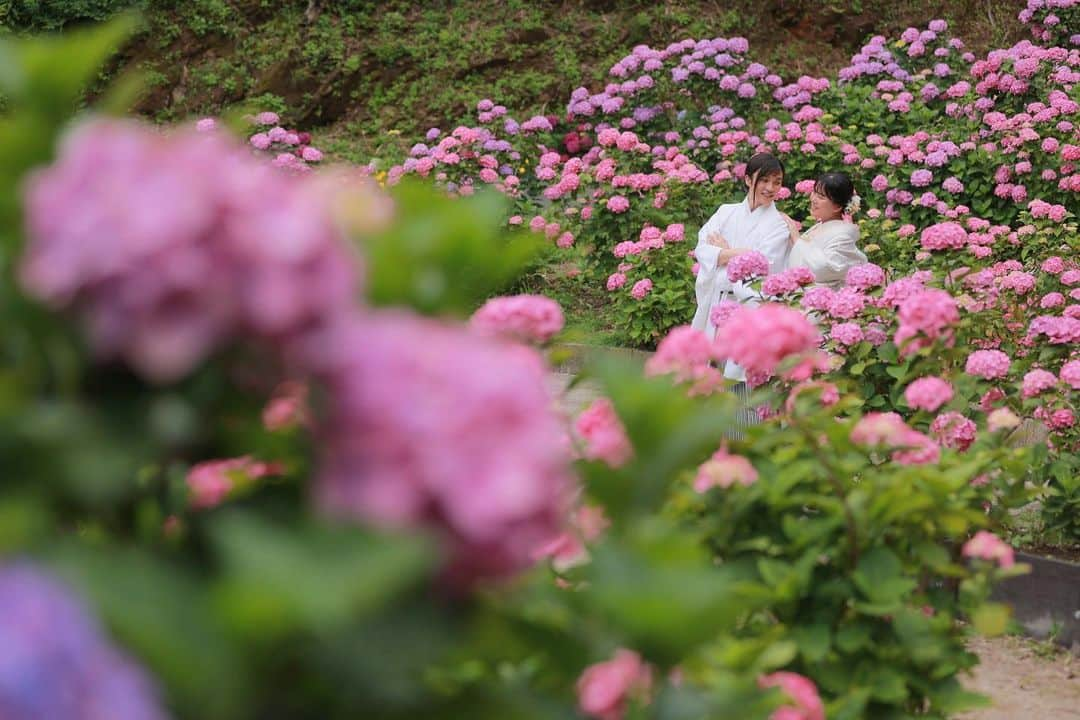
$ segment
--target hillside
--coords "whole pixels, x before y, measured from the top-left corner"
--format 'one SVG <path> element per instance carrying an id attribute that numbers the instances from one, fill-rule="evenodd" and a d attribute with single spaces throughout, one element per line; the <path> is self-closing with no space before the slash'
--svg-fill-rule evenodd
<path id="1" fill-rule="evenodd" d="M 638 43 L 662 45 L 683 37 L 747 36 L 756 59 L 785 76 L 833 74 L 871 33 L 887 34 L 943 16 L 975 52 L 1008 44 L 1023 36 L 1015 6 L 983 0 L 927 0 L 903 4 L 886 0 L 782 0 L 706 2 L 700 0 L 535 2 L 523 0 L 482 0 L 431 2 L 329 0 L 193 0 L 184 3 L 145 1 L 146 29 L 125 51 L 113 70 L 139 68 L 150 85 L 137 110 L 162 122 L 218 111 L 253 99 L 260 108 L 284 110 L 289 122 L 315 130 L 324 146 L 348 157 L 394 156 L 426 128 L 465 119 L 478 99 L 489 96 L 517 113 L 561 112 L 574 86 L 600 83 L 610 65 Z M 62 26 L 63 18 L 49 16 L 48 27 Z M 83 17 L 96 18 L 85 6 L 95 3 L 81 2 Z M 99 4 L 114 8 L 129 3 L 113 0 Z M 32 25 L 33 14 L 15 17 Z"/>

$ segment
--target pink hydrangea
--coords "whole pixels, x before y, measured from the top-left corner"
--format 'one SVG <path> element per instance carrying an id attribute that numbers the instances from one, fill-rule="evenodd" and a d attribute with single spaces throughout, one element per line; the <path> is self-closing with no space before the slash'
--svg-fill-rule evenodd
<path id="1" fill-rule="evenodd" d="M 864 334 L 860 324 L 849 322 L 834 324 L 830 331 L 830 337 L 834 340 L 845 346 L 850 346 L 858 344 L 864 340 Z"/>
<path id="2" fill-rule="evenodd" d="M 631 296 L 637 300 L 641 300 L 653 289 L 653 284 L 651 279 L 646 278 L 636 282 L 631 289 Z"/>
<path id="3" fill-rule="evenodd" d="M 761 252 L 751 251 L 734 256 L 727 264 L 727 277 L 732 282 L 739 282 L 753 278 L 766 276 L 769 272 L 769 261 Z"/>
<path id="4" fill-rule="evenodd" d="M 339 177 L 305 178 L 283 174 L 237 147 L 223 134 L 188 131 L 167 136 L 133 121 L 93 120 L 76 127 L 64 140 L 55 163 L 29 178 L 25 196 L 28 242 L 19 270 L 21 283 L 30 295 L 56 308 L 72 308 L 83 320 L 92 347 L 101 358 L 122 358 L 150 381 L 173 381 L 186 374 L 217 348 L 232 340 L 259 340 L 281 349 L 307 332 L 352 309 L 358 288 L 356 259 L 342 236 L 332 210 L 347 196 L 377 210 L 381 200 L 365 181 Z"/>
<path id="5" fill-rule="evenodd" d="M 322 447 L 314 488 L 318 507 L 327 514 L 397 527 L 425 526 L 441 534 L 448 558 L 444 579 L 452 587 L 467 587 L 480 578 L 506 576 L 532 564 L 536 547 L 561 532 L 572 489 L 565 429 L 553 411 L 546 384 L 547 372 L 541 356 L 529 347 L 487 338 L 471 331 L 397 310 L 360 314 L 312 339 L 304 353 L 305 363 L 326 389 L 326 412 L 318 431 Z"/>
<path id="6" fill-rule="evenodd" d="M 813 682 L 804 676 L 795 673 L 782 671 L 763 676 L 758 681 L 759 688 L 779 688 L 788 698 L 794 702 L 794 706 L 788 705 L 783 706 L 777 710 L 770 716 L 770 720 L 825 720 L 825 712 L 823 703 Z"/>
<path id="7" fill-rule="evenodd" d="M 888 446 L 895 446 L 901 444 L 903 438 L 910 429 L 901 417 L 896 412 L 872 412 L 862 417 L 855 425 L 850 434 L 850 439 L 855 444 L 872 447 L 881 445 Z"/>
<path id="8" fill-rule="evenodd" d="M 624 286 L 627 280 L 627 276 L 622 272 L 616 272 L 609 276 L 606 282 L 606 289 L 609 291 L 613 291 Z"/>
<path id="9" fill-rule="evenodd" d="M 469 322 L 471 328 L 483 334 L 494 335 L 528 343 L 544 344 L 563 329 L 564 319 L 562 310 L 558 302 L 544 296 L 536 295 L 517 295 L 512 296 L 492 298 L 474 313 Z"/>
<path id="10" fill-rule="evenodd" d="M 266 150 L 271 146 L 272 142 L 269 136 L 265 133 L 255 133 L 249 139 L 249 143 L 258 150 Z"/>
<path id="11" fill-rule="evenodd" d="M 1011 363 L 1009 356 L 999 350 L 976 350 L 968 356 L 965 366 L 966 373 L 986 379 L 995 379 L 1005 377 L 1008 373 Z"/>
<path id="12" fill-rule="evenodd" d="M 891 455 L 891 459 L 895 462 L 902 465 L 912 465 L 935 464 L 940 461 L 940 446 L 929 437 L 919 432 L 909 429 L 901 438 L 898 444 L 904 449 L 898 449 Z"/>
<path id="13" fill-rule="evenodd" d="M 1013 271 L 1001 279 L 1001 286 L 1014 292 L 1020 295 L 1026 294 L 1035 288 L 1036 282 L 1036 278 L 1029 273 L 1021 271 Z"/>
<path id="14" fill-rule="evenodd" d="M 614 468 L 622 467 L 632 456 L 633 450 L 624 428 L 611 403 L 607 398 L 599 398 L 577 417 L 574 429 L 585 444 L 584 455 L 589 460 L 600 460 Z"/>
<path id="15" fill-rule="evenodd" d="M 882 286 L 885 282 L 885 274 L 883 269 L 878 265 L 871 263 L 864 264 L 855 266 L 849 269 L 846 275 L 845 281 L 847 286 L 864 291 L 874 287 Z"/>
<path id="16" fill-rule="evenodd" d="M 1026 398 L 1034 397 L 1049 389 L 1053 388 L 1057 383 L 1058 377 L 1053 373 L 1043 369 L 1034 369 L 1027 372 L 1024 376 L 1022 384 L 1022 395 Z"/>
<path id="17" fill-rule="evenodd" d="M 762 293 L 766 295 L 777 296 L 794 293 L 799 288 L 813 283 L 815 279 L 812 271 L 805 267 L 800 266 L 767 276 L 762 284 Z"/>
<path id="18" fill-rule="evenodd" d="M 967 245 L 968 233 L 962 226 L 954 222 L 946 222 L 932 225 L 924 229 L 920 237 L 921 245 L 923 249 L 932 251 L 961 249 Z"/>
<path id="19" fill-rule="evenodd" d="M 689 326 L 679 326 L 671 330 L 659 343 L 656 351 L 647 361 L 645 367 L 645 375 L 650 376 L 673 374 L 677 382 L 693 382 L 697 384 L 700 391 L 706 392 L 722 382 L 722 377 L 716 368 L 709 366 L 714 357 L 713 345 L 704 333 Z"/>
<path id="20" fill-rule="evenodd" d="M 758 473 L 748 459 L 739 455 L 729 454 L 725 448 L 720 448 L 704 463 L 699 467 L 693 486 L 698 493 L 704 493 L 713 487 L 728 488 L 735 484 L 749 486 L 758 480 Z"/>
<path id="21" fill-rule="evenodd" d="M 1012 567 L 1015 563 L 1014 549 L 994 534 L 987 531 L 979 531 L 962 546 L 962 556 L 995 561 L 1003 568 Z"/>
<path id="22" fill-rule="evenodd" d="M 911 354 L 940 338 L 950 343 L 952 335 L 952 328 L 959 320 L 959 313 L 955 301 L 949 293 L 941 290 L 921 288 L 900 302 L 898 313 L 899 326 L 894 338 L 895 345 L 902 348 L 903 355 Z"/>
<path id="23" fill-rule="evenodd" d="M 617 214 L 625 212 L 629 209 L 630 205 L 629 201 L 625 196 L 617 195 L 608 199 L 606 203 L 606 208 L 610 211 Z"/>
<path id="24" fill-rule="evenodd" d="M 866 303 L 866 296 L 853 288 L 845 287 L 834 292 L 829 301 L 827 308 L 828 314 L 832 317 L 838 319 L 851 319 L 861 313 Z"/>
<path id="25" fill-rule="evenodd" d="M 733 312 L 742 306 L 737 301 L 725 300 L 716 304 L 711 308 L 709 318 L 710 323 L 716 328 L 718 328 L 727 322 Z"/>
<path id="26" fill-rule="evenodd" d="M 905 391 L 905 400 L 911 408 L 934 412 L 947 403 L 953 398 L 954 392 L 950 383 L 938 377 L 930 376 L 917 379 L 908 386 Z"/>
<path id="27" fill-rule="evenodd" d="M 281 468 L 275 464 L 271 464 L 255 461 L 249 456 L 203 462 L 192 467 L 185 478 L 191 498 L 190 503 L 194 509 L 205 509 L 218 506 L 236 487 L 264 476 L 281 473 Z"/>
<path id="28" fill-rule="evenodd" d="M 944 446 L 961 451 L 966 451 L 975 440 L 977 432 L 977 426 L 971 420 L 956 412 L 946 412 L 937 416 L 931 424 L 930 430 Z"/>
<path id="29" fill-rule="evenodd" d="M 287 381 L 280 384 L 274 391 L 262 412 L 262 419 L 264 427 L 269 431 L 274 432 L 288 429 L 301 425 L 308 425 L 310 421 L 310 412 L 308 404 L 308 387 L 306 383 L 295 381 Z"/>
<path id="30" fill-rule="evenodd" d="M 264 111 L 256 115 L 254 119 L 255 124 L 262 126 L 277 126 L 280 122 L 280 116 L 276 113 L 268 111 Z"/>
<path id="31" fill-rule="evenodd" d="M 724 325 L 717 330 L 716 345 L 718 355 L 733 360 L 750 372 L 773 374 L 781 361 L 788 357 L 801 354 L 817 348 L 821 339 L 816 327 L 799 311 L 780 305 L 770 303 L 757 307 L 742 307 L 735 311 Z"/>
<path id="32" fill-rule="evenodd" d="M 1051 309 L 1063 306 L 1065 303 L 1065 296 L 1058 292 L 1051 292 L 1043 296 L 1040 300 L 1040 308 L 1045 309 Z"/>
<path id="33" fill-rule="evenodd" d="M 1080 389 L 1080 360 L 1070 360 L 1063 365 L 1060 371 L 1060 377 L 1061 381 L 1067 384 L 1074 389 Z"/>
<path id="34" fill-rule="evenodd" d="M 630 650 L 620 648 L 616 651 L 612 660 L 595 664 L 586 668 L 577 682 L 578 706 L 581 712 L 588 717 L 600 720 L 622 720 L 631 701 L 648 702 L 652 684 L 652 672 L 650 666 L 644 662 L 638 654 Z"/>
<path id="35" fill-rule="evenodd" d="M 1066 268 L 1065 264 L 1062 258 L 1057 256 L 1053 256 L 1043 261 L 1041 265 L 1041 270 L 1050 274 L 1057 275 L 1063 272 Z"/>
<path id="36" fill-rule="evenodd" d="M 831 288 L 824 286 L 818 286 L 807 289 L 800 304 L 808 310 L 827 311 L 830 304 L 835 294 Z"/>

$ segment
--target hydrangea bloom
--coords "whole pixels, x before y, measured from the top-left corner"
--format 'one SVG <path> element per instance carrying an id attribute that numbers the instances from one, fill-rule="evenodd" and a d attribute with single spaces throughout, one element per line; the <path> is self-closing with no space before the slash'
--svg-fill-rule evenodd
<path id="1" fill-rule="evenodd" d="M 905 391 L 905 400 L 911 408 L 934 412 L 951 400 L 953 396 L 953 389 L 950 383 L 938 377 L 931 376 L 917 379 L 908 386 Z"/>
<path id="2" fill-rule="evenodd" d="M 855 266 L 849 269 L 846 275 L 846 285 L 853 288 L 864 291 L 874 287 L 882 286 L 885 282 L 885 274 L 883 269 L 878 265 L 871 263 L 864 264 Z"/>
<path id="3" fill-rule="evenodd" d="M 957 412 L 946 412 L 937 416 L 931 424 L 930 430 L 941 442 L 944 446 L 961 451 L 967 450 L 976 438 L 977 428 L 974 422 Z"/>
<path id="4" fill-rule="evenodd" d="M 577 682 L 578 707 L 585 716 L 600 720 L 622 720 L 630 700 L 648 701 L 652 685 L 652 670 L 636 652 L 621 648 L 616 651 L 612 660 L 595 664 L 586 668 Z"/>
<path id="5" fill-rule="evenodd" d="M 729 454 L 725 448 L 720 448 L 706 462 L 699 466 L 693 486 L 698 493 L 704 493 L 713 487 L 728 488 L 735 484 L 749 486 L 758 480 L 758 473 L 748 459 L 739 455 Z"/>
<path id="6" fill-rule="evenodd" d="M 709 364 L 715 358 L 713 345 L 703 332 L 694 329 L 689 326 L 679 326 L 671 330 L 660 342 L 655 353 L 646 361 L 645 374 L 651 376 L 674 374 L 676 382 L 693 382 L 698 386 L 698 390 L 705 392 L 722 383 L 722 375 Z"/>
<path id="7" fill-rule="evenodd" d="M 719 355 L 731 359 L 751 372 L 772 374 L 785 358 L 815 349 L 820 342 L 820 335 L 812 323 L 800 312 L 784 306 L 773 304 L 766 304 L 759 307 L 740 307 L 716 333 L 716 347 Z"/>
<path id="8" fill-rule="evenodd" d="M 1063 365 L 1060 371 L 1060 379 L 1074 389 L 1080 389 L 1080 360 L 1071 360 Z"/>
<path id="9" fill-rule="evenodd" d="M 941 290 L 920 288 L 900 302 L 898 314 L 899 326 L 893 340 L 904 354 L 911 354 L 940 338 L 950 342 L 952 335 L 951 327 L 959 321 L 959 314 L 955 301 L 949 293 Z"/>
<path id="10" fill-rule="evenodd" d="M 773 713 L 772 720 L 825 720 L 825 712 L 823 703 L 813 682 L 804 676 L 795 673 L 782 671 L 761 677 L 758 681 L 759 686 L 763 688 L 777 687 L 794 702 L 794 706 L 785 705 Z"/>
<path id="11" fill-rule="evenodd" d="M 766 276 L 769 272 L 769 261 L 761 252 L 751 251 L 734 256 L 727 265 L 727 277 L 732 282 L 739 282 L 753 278 Z"/>
<path id="12" fill-rule="evenodd" d="M 327 513 L 395 526 L 428 526 L 442 532 L 451 555 L 446 579 L 458 587 L 479 578 L 504 576 L 531 564 L 535 547 L 559 533 L 571 488 L 565 432 L 551 409 L 544 364 L 535 350 L 486 338 L 471 332 L 401 312 L 388 311 L 354 317 L 312 339 L 304 360 L 327 389 L 326 418 L 316 433 L 322 438 L 322 457 L 315 485 L 317 503 Z"/>
<path id="13" fill-rule="evenodd" d="M 922 249 L 933 251 L 942 250 L 954 250 L 964 248 L 968 241 L 968 233 L 960 224 L 952 222 L 946 222 L 932 225 L 924 229 L 920 237 Z"/>
<path id="14" fill-rule="evenodd" d="M 1033 369 L 1025 374 L 1022 383 L 1022 395 L 1026 398 L 1037 396 L 1046 390 L 1053 388 L 1057 383 L 1058 377 L 1053 373 L 1043 369 Z"/>
<path id="15" fill-rule="evenodd" d="M 585 444 L 584 456 L 588 459 L 602 461 L 614 468 L 622 467 L 634 453 L 624 428 L 611 403 L 607 398 L 599 398 L 580 414 L 575 423 L 575 430 Z"/>
<path id="16" fill-rule="evenodd" d="M 864 335 L 862 328 L 856 323 L 846 322 L 833 325 L 830 331 L 830 337 L 834 340 L 845 346 L 850 346 L 855 345 L 863 341 Z"/>
<path id="17" fill-rule="evenodd" d="M 186 481 L 191 497 L 192 508 L 201 509 L 214 507 L 221 503 L 236 486 L 269 475 L 280 473 L 282 469 L 275 464 L 270 464 L 256 461 L 248 455 L 235 458 L 202 462 L 193 466 L 186 477 Z"/>
<path id="18" fill-rule="evenodd" d="M 1014 549 L 991 532 L 985 531 L 979 531 L 962 546 L 962 556 L 995 561 L 1003 568 L 1012 567 L 1015 563 Z"/>
<path id="19" fill-rule="evenodd" d="M 284 174 L 239 150 L 218 133 L 182 132 L 170 137 L 130 121 L 92 120 L 76 128 L 64 141 L 55 164 L 30 178 L 25 200 L 29 240 L 19 273 L 27 293 L 57 308 L 73 308 L 82 316 L 93 348 L 104 358 L 121 357 L 150 380 L 169 382 L 185 374 L 222 343 L 239 336 L 278 341 L 290 340 L 351 308 L 357 288 L 355 259 L 341 237 L 330 210 L 345 190 L 336 179 L 309 180 Z"/>
<path id="20" fill-rule="evenodd" d="M 96 720 L 102 718 L 123 718 L 127 720 L 164 720 L 167 716 L 160 706 L 157 693 L 149 677 L 126 656 L 110 645 L 101 627 L 67 588 L 43 572 L 24 562 L 0 564 L 0 644 L 4 656 L 0 668 L 0 717 L 27 720 Z"/>
<path id="21" fill-rule="evenodd" d="M 1001 378 L 1007 375 L 1011 364 L 1009 357 L 1005 353 L 998 350 L 977 350 L 968 356 L 964 369 L 970 374 L 986 379 L 994 379 Z"/>
<path id="22" fill-rule="evenodd" d="M 490 299 L 474 313 L 470 320 L 470 327 L 481 333 L 500 336 L 529 343 L 544 344 L 563 329 L 564 317 L 559 303 L 547 297 L 538 295 L 518 295 Z"/>

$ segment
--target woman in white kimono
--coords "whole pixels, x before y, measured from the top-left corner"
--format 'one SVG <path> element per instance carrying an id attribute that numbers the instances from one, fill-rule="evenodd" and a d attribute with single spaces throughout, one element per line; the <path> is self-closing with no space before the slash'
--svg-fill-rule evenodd
<path id="1" fill-rule="evenodd" d="M 843 219 L 844 214 L 853 214 L 858 208 L 859 200 L 849 176 L 844 173 L 825 173 L 819 177 L 810 198 L 810 214 L 817 223 L 800 235 L 797 225 L 787 217 L 791 249 L 787 258 L 787 268 L 806 267 L 813 272 L 817 283 L 835 288 L 843 285 L 849 268 L 867 263 L 867 257 L 857 246 L 860 234 L 858 225 Z"/>
<path id="2" fill-rule="evenodd" d="M 734 256 L 751 251 L 758 251 L 769 259 L 770 273 L 783 271 L 789 246 L 789 230 L 785 218 L 776 208 L 774 202 L 783 184 L 784 170 L 779 160 L 769 153 L 758 153 L 748 160 L 744 177 L 748 192 L 743 202 L 722 205 L 700 229 L 695 254 L 699 267 L 695 285 L 698 306 L 691 326 L 706 333 L 711 339 L 717 331 L 710 318 L 711 308 L 725 300 L 733 300 L 756 305 L 758 294 L 741 283 L 732 283 L 727 279 L 726 265 Z M 740 381 L 745 380 L 745 374 L 739 366 L 729 361 L 725 369 L 725 376 Z"/>

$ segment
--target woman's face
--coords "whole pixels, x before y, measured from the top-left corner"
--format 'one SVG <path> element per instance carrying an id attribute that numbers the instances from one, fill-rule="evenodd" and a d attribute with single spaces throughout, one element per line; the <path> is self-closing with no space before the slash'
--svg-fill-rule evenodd
<path id="1" fill-rule="evenodd" d="M 764 176 L 760 172 L 755 176 L 756 181 L 752 178 L 747 180 L 748 188 L 753 194 L 751 198 L 751 208 L 765 207 L 773 203 L 783 184 L 783 175 L 779 172 Z"/>
<path id="2" fill-rule="evenodd" d="M 813 218 L 819 222 L 822 222 L 838 218 L 842 216 L 842 209 L 831 200 L 827 196 L 815 189 L 810 196 L 810 213 Z"/>

